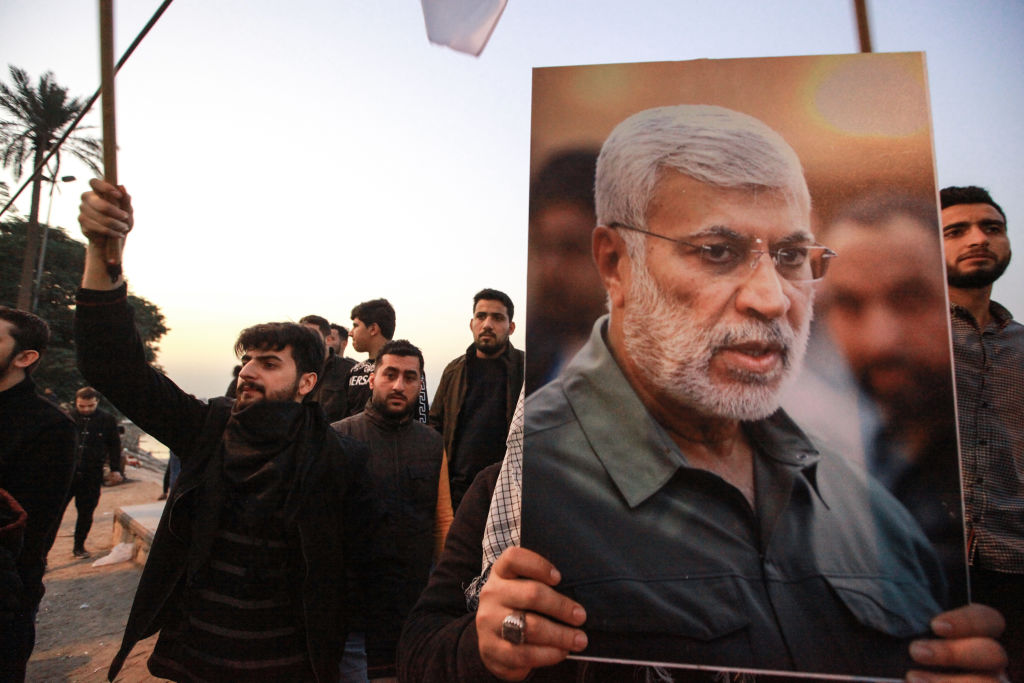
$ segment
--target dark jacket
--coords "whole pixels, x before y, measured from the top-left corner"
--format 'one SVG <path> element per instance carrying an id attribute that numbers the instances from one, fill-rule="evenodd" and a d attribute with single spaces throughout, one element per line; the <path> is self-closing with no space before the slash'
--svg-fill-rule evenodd
<path id="1" fill-rule="evenodd" d="M 369 448 L 368 470 L 380 516 L 372 536 L 372 544 L 366 550 L 371 559 L 370 576 L 374 577 L 367 589 L 362 624 L 365 628 L 368 662 L 374 676 L 391 676 L 396 647 L 402 624 L 427 582 L 433 558 L 434 533 L 442 455 L 441 440 L 436 432 L 409 416 L 398 422 L 382 417 L 369 403 L 364 412 L 334 423 L 332 427 L 340 433 L 365 443 Z"/>
<path id="2" fill-rule="evenodd" d="M 75 322 L 79 364 L 84 376 L 145 431 L 169 447 L 181 459 L 182 471 L 164 511 L 134 600 L 121 647 L 107 674 L 112 681 L 136 642 L 160 630 L 192 570 L 202 566 L 217 528 L 220 508 L 225 494 L 221 440 L 234 401 L 219 397 L 207 403 L 187 394 L 147 364 L 123 287 L 110 293 L 80 289 Z M 350 532 L 359 525 L 359 510 L 366 508 L 365 447 L 332 433 L 318 407 L 310 406 L 317 417 L 292 485 L 299 497 L 296 523 L 306 571 L 297 590 L 302 602 L 308 657 L 318 681 L 336 681 L 348 627 L 345 601 L 347 597 L 346 561 L 361 541 Z"/>
<path id="3" fill-rule="evenodd" d="M 452 450 L 457 432 L 459 415 L 464 401 L 467 389 L 467 363 L 470 356 L 476 353 L 475 345 L 470 345 L 465 354 L 456 358 L 446 366 L 435 394 L 429 416 L 429 424 L 442 434 L 444 447 L 450 461 L 455 455 Z M 523 382 L 525 353 L 514 348 L 510 340 L 500 357 L 505 363 L 507 380 L 506 389 L 506 426 L 510 425 Z"/>
<path id="4" fill-rule="evenodd" d="M 347 414 L 348 406 L 348 395 L 347 388 L 349 371 L 357 362 L 353 359 L 339 356 L 332 351 L 325 362 L 323 371 L 312 394 L 311 399 L 320 403 L 330 423 L 342 418 Z"/>
<path id="5" fill-rule="evenodd" d="M 27 376 L 22 382 L 0 393 L 0 488 L 6 489 L 28 514 L 22 548 L 16 562 L 24 592 L 22 596 L 26 607 L 34 607 L 43 595 L 42 579 L 46 556 L 54 539 L 74 472 L 75 440 L 74 423 L 54 405 L 36 394 L 34 382 Z"/>
<path id="6" fill-rule="evenodd" d="M 102 474 L 104 462 L 108 463 L 111 471 L 122 472 L 121 459 L 121 446 L 117 419 L 108 412 L 98 408 L 90 416 L 82 415 L 76 410 L 71 413 L 75 422 L 78 436 L 76 452 L 77 471 L 100 477 Z"/>

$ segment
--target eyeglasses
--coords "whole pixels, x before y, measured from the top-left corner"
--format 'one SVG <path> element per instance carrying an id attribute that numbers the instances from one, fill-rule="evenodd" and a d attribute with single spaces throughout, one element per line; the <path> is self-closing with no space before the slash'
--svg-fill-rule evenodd
<path id="1" fill-rule="evenodd" d="M 711 268 L 717 276 L 733 273 L 740 264 L 748 263 L 751 270 L 755 269 L 762 256 L 769 254 L 779 275 L 788 281 L 797 282 L 810 282 L 823 279 L 830 261 L 839 254 L 829 248 L 819 244 L 783 246 L 772 249 L 751 248 L 752 243 L 760 246 L 765 243 L 759 238 L 742 240 L 732 239 L 726 236 L 705 238 L 703 242 L 693 242 L 669 237 L 646 230 L 619 223 L 609 223 L 608 228 L 624 229 L 655 237 L 687 247 L 698 255 L 702 264 Z"/>

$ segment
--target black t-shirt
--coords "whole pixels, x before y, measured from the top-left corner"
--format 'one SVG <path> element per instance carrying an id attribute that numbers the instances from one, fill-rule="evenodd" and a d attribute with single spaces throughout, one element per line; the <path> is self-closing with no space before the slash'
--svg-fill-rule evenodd
<path id="1" fill-rule="evenodd" d="M 459 414 L 458 425 L 449 459 L 449 472 L 452 502 L 455 509 L 479 471 L 503 458 L 507 433 L 507 377 L 506 364 L 501 358 L 483 359 L 470 355 L 467 365 L 467 383 L 466 394 Z"/>

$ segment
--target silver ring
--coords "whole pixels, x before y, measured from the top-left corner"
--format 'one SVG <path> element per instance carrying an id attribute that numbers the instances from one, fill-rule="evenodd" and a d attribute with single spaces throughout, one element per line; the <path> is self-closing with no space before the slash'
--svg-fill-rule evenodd
<path id="1" fill-rule="evenodd" d="M 501 628 L 501 637 L 512 644 L 519 645 L 524 643 L 526 638 L 525 625 L 525 613 L 520 612 L 510 614 L 504 618 Z"/>

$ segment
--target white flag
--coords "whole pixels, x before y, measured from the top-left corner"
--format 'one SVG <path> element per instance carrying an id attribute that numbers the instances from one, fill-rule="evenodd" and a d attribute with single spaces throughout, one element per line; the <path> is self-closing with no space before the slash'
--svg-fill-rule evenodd
<path id="1" fill-rule="evenodd" d="M 459 51 L 477 56 L 482 52 L 506 5 L 507 0 L 421 0 L 427 30 L 428 40 L 432 43 L 447 46 Z"/>

